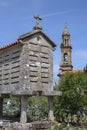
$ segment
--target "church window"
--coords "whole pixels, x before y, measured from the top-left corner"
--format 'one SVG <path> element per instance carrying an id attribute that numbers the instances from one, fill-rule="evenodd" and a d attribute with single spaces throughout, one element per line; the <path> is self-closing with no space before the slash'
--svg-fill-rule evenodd
<path id="1" fill-rule="evenodd" d="M 66 41 L 67 41 L 65 38 L 65 44 L 66 46 Z"/>
<path id="2" fill-rule="evenodd" d="M 68 54 L 66 52 L 64 55 L 64 61 L 67 62 L 68 62 Z"/>

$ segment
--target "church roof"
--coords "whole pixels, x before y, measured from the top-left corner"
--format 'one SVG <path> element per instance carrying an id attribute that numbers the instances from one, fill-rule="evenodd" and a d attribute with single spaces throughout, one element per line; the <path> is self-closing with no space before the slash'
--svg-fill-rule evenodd
<path id="1" fill-rule="evenodd" d="M 66 74 L 68 72 L 72 73 L 76 73 L 80 72 L 83 73 L 85 71 L 83 70 L 73 70 L 69 71 L 63 71 L 59 74 L 61 75 Z"/>

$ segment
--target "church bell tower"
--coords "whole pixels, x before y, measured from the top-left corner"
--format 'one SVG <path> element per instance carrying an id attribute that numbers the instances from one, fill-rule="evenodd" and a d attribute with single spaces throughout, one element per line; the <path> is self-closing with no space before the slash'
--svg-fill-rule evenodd
<path id="1" fill-rule="evenodd" d="M 62 35 L 62 42 L 60 47 L 61 49 L 61 57 L 60 70 L 60 75 L 67 72 L 68 71 L 72 71 L 73 66 L 72 65 L 72 46 L 70 44 L 70 34 L 68 30 L 67 25 L 65 25 Z"/>

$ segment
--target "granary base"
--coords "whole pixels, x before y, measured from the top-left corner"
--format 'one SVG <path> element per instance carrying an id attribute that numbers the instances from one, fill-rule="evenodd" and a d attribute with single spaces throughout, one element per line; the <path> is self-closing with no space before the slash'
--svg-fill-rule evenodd
<path id="1" fill-rule="evenodd" d="M 52 125 L 53 124 L 49 121 L 35 121 L 37 122 L 27 123 L 23 123 L 25 124 L 17 122 L 12 123 L 8 122 L 2 122 L 2 124 L 0 124 L 0 130 L 50 130 Z"/>

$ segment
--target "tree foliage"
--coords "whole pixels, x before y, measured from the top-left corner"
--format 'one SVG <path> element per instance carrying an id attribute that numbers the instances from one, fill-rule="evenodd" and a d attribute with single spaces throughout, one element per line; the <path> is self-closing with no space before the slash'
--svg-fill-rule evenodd
<path id="1" fill-rule="evenodd" d="M 30 97 L 28 101 L 27 111 L 27 115 L 28 117 L 31 121 L 43 119 L 46 119 L 48 115 L 48 103 L 47 103 L 48 101 L 46 97 L 38 96 L 32 96 L 34 97 Z M 6 98 L 5 97 L 4 102 L 3 112 L 4 116 L 14 117 L 12 116 L 17 117 L 20 115 L 20 99 L 12 96 L 8 97 L 10 98 Z"/>
<path id="2" fill-rule="evenodd" d="M 54 106 L 55 104 L 54 109 L 55 115 L 57 119 L 58 120 L 62 121 L 66 121 L 67 123 L 67 119 L 69 122 L 69 120 L 73 114 L 74 115 L 80 116 L 84 111 L 87 115 L 86 111 L 87 109 L 87 94 L 85 94 L 85 90 L 87 90 L 87 73 L 83 73 L 77 72 L 79 73 L 67 73 L 60 78 L 59 81 L 59 82 L 55 89 L 58 90 L 62 91 L 62 96 L 60 97 L 55 97 L 54 100 Z"/>
<path id="3" fill-rule="evenodd" d="M 5 98 L 4 100 L 3 109 L 3 115 L 6 116 L 11 116 L 9 117 L 14 116 L 15 117 L 19 115 L 20 111 L 20 102 L 19 98 L 11 96 L 9 98 Z"/>
<path id="4" fill-rule="evenodd" d="M 28 116 L 32 121 L 36 120 L 47 119 L 48 113 L 48 101 L 46 97 L 40 96 L 34 96 L 30 98 L 28 102 L 28 107 L 27 112 Z"/>

